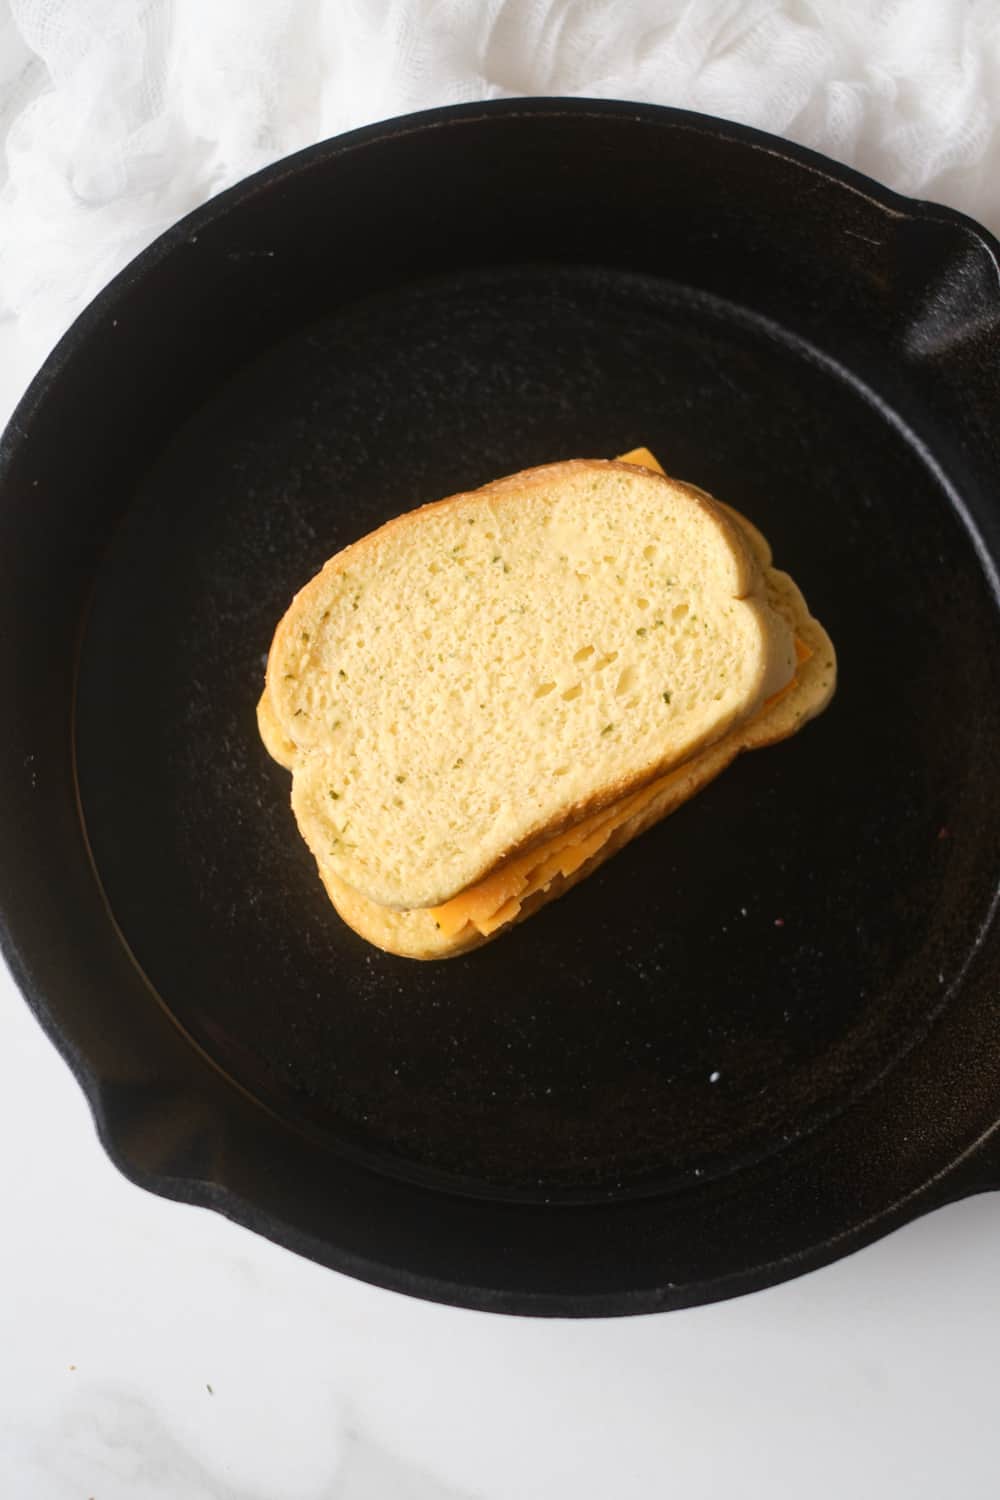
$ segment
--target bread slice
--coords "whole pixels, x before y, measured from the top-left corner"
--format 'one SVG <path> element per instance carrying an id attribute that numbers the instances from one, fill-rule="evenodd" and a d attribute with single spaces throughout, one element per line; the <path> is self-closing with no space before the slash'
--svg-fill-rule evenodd
<path id="1" fill-rule="evenodd" d="M 443 905 L 504 863 L 613 806 L 747 722 L 795 673 L 794 624 L 779 606 L 744 531 L 726 510 L 701 491 L 631 464 L 577 459 L 532 470 L 401 516 L 334 557 L 296 597 L 274 635 L 259 718 L 264 743 L 293 773 L 292 809 L 339 909 L 364 921 L 368 906 L 398 911 L 408 932 L 420 910 Z"/>
<path id="2" fill-rule="evenodd" d="M 543 888 L 529 893 L 509 919 L 487 934 L 470 922 L 453 934 L 444 931 L 432 910 L 394 911 L 364 899 L 320 860 L 319 871 L 327 893 L 341 917 L 363 938 L 386 951 L 418 960 L 452 957 L 483 945 L 573 887 L 640 834 L 666 817 L 723 772 L 742 751 L 766 747 L 789 737 L 826 707 L 836 687 L 836 657 L 832 642 L 821 624 L 811 615 L 801 593 L 789 575 L 772 567 L 770 546 L 760 532 L 736 512 L 728 510 L 754 552 L 763 571 L 770 605 L 784 617 L 800 645 L 796 677 L 751 719 L 735 727 L 714 744 L 665 775 L 639 795 L 642 804 L 613 819 L 605 842 L 569 875 L 557 871 Z"/>

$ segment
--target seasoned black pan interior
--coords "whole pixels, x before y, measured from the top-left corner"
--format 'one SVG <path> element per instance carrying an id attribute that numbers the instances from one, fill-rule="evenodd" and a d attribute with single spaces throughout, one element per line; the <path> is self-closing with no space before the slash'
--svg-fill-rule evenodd
<path id="1" fill-rule="evenodd" d="M 779 329 L 720 299 L 628 271 L 513 266 L 422 281 L 306 325 L 213 393 L 150 465 L 98 575 L 81 663 L 77 737 L 82 805 L 109 906 L 164 1005 L 225 1071 L 289 1122 L 364 1155 L 382 1170 L 458 1179 L 463 1190 L 574 1195 L 649 1190 L 731 1170 L 785 1145 L 847 1105 L 914 1042 L 940 1007 L 986 917 L 990 872 L 978 831 L 977 768 L 999 726 L 990 654 L 977 648 L 954 670 L 956 640 L 981 643 L 996 635 L 996 611 L 971 539 L 945 488 L 899 423 L 843 372 Z M 288 810 L 288 776 L 269 762 L 255 733 L 254 709 L 271 632 L 290 597 L 333 552 L 402 509 L 530 464 L 570 455 L 610 455 L 644 441 L 676 472 L 729 499 L 762 526 L 840 649 L 841 689 L 827 714 L 789 744 L 746 757 L 710 789 L 562 901 L 480 953 L 424 965 L 378 953 L 346 929 L 329 906 Z"/>

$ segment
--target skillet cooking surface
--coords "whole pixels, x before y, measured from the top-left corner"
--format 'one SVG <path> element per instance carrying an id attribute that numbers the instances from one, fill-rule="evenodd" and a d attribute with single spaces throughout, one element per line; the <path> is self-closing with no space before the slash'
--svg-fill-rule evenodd
<path id="1" fill-rule="evenodd" d="M 416 117 L 317 148 L 236 189 L 173 231 L 103 296 L 67 339 L 11 424 L 1 479 L 19 504 L 10 668 L 18 727 L 2 786 L 26 856 L 3 870 L 8 949 L 25 990 L 88 1088 L 105 1144 L 125 1171 L 154 1190 L 210 1204 L 316 1259 L 419 1294 L 507 1310 L 584 1314 L 680 1305 L 762 1285 L 846 1250 L 921 1209 L 995 1180 L 988 1156 L 955 1167 L 1000 1115 L 993 910 L 1000 839 L 1000 614 L 990 572 L 996 553 L 996 266 L 989 237 L 957 216 L 911 204 L 770 138 L 668 110 L 523 102 Z M 519 468 L 572 455 L 612 455 L 642 442 L 675 474 L 725 497 L 760 526 L 839 649 L 839 690 L 827 713 L 786 744 L 744 756 L 717 782 L 570 894 L 484 950 L 444 963 L 418 964 L 369 948 L 329 906 L 288 807 L 289 779 L 260 746 L 253 716 L 272 630 L 292 595 L 333 552 L 402 510 Z M 652 180 L 668 186 L 611 233 L 607 206 Z M 33 578 L 50 578 L 44 624 Z M 48 800 L 25 796 L 44 769 Z"/>
<path id="2" fill-rule="evenodd" d="M 965 885 L 979 845 L 969 772 L 992 663 L 980 651 L 961 678 L 949 670 L 956 625 L 966 640 L 989 637 L 994 614 L 973 549 L 942 488 L 891 421 L 800 345 L 730 307 L 633 274 L 512 269 L 427 283 L 313 325 L 262 358 L 207 403 L 154 464 L 99 576 L 81 667 L 77 740 L 83 809 L 110 906 L 164 1003 L 223 1068 L 288 1119 L 365 1149 L 388 1169 L 435 1168 L 485 1185 L 588 1193 L 676 1181 L 773 1151 L 850 1100 L 921 1033 L 985 918 Z M 842 688 L 828 714 L 791 743 L 754 755 L 564 899 L 482 952 L 426 965 L 378 953 L 345 928 L 330 908 L 288 808 L 288 775 L 271 764 L 254 731 L 264 652 L 288 599 L 334 551 L 403 509 L 553 456 L 611 454 L 647 440 L 676 473 L 727 497 L 757 522 L 805 589 L 840 650 Z"/>

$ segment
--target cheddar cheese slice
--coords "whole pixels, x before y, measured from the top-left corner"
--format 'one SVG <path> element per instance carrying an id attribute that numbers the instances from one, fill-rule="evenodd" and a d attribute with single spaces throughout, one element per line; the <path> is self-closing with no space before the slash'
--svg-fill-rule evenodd
<path id="1" fill-rule="evenodd" d="M 648 448 L 644 447 L 639 447 L 619 456 L 618 461 L 645 468 L 666 476 L 666 471 Z"/>

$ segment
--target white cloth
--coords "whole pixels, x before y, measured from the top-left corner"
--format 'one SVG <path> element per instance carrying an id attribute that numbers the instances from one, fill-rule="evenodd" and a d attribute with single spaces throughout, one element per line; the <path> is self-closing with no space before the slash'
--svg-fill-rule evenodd
<path id="1" fill-rule="evenodd" d="M 96 291 L 138 251 L 179 216 L 241 177 L 288 152 L 362 123 L 448 102 L 530 94 L 618 97 L 679 105 L 748 122 L 816 147 L 907 192 L 953 204 L 1000 230 L 1000 0 L 494 0 L 0 0 L 0 132 L 6 147 L 0 170 L 0 423 L 53 342 Z"/>

